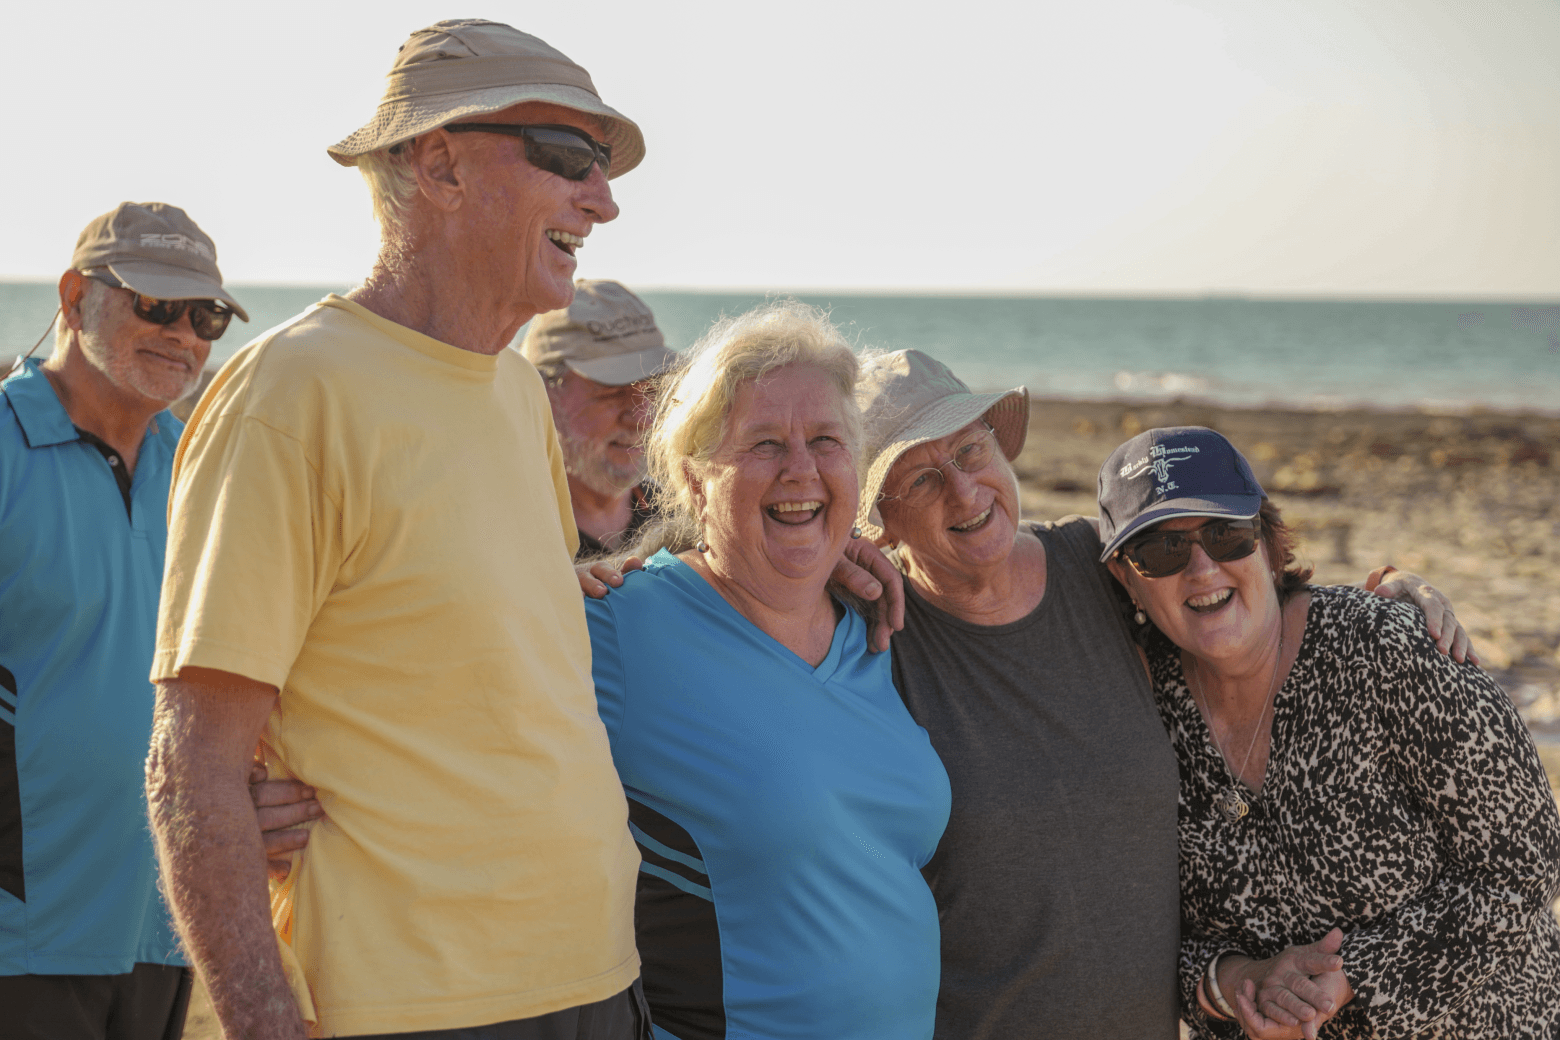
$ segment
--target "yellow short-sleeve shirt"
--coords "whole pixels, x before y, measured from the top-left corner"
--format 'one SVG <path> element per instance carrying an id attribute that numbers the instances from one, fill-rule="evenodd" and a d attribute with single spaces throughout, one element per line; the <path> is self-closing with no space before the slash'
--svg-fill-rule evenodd
<path id="1" fill-rule="evenodd" d="M 638 858 L 594 695 L 581 594 L 570 562 L 577 541 L 560 454 L 541 378 L 519 354 L 479 355 L 436 341 L 333 296 L 246 347 L 226 364 L 190 420 L 175 461 L 166 574 L 152 678 L 174 678 L 187 665 L 225 670 L 279 687 L 281 697 L 263 736 L 275 764 L 318 789 L 327 814 L 295 867 L 281 918 L 284 957 L 307 985 L 299 999 L 323 1036 L 445 1029 L 530 1017 L 605 998 L 627 987 L 639 973 L 631 920 Z"/>

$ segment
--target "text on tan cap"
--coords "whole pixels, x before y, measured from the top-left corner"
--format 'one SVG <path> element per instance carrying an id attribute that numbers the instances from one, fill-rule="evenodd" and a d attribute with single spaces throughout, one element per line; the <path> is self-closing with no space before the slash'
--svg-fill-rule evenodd
<path id="1" fill-rule="evenodd" d="M 621 386 L 649 379 L 665 371 L 678 356 L 665 346 L 663 336 L 648 305 L 627 288 L 616 281 L 577 279 L 574 300 L 568 307 L 540 314 L 530 321 L 520 347 L 521 353 L 541 370 L 561 364 L 587 379 L 609 386 Z"/>

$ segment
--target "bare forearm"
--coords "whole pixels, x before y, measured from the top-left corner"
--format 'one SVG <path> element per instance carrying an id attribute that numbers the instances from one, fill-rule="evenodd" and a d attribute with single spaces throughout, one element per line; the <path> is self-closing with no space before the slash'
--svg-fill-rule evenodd
<path id="1" fill-rule="evenodd" d="M 231 1040 L 302 1040 L 307 1034 L 284 976 L 270 919 L 262 841 L 247 787 L 247 761 L 234 762 L 224 739 L 203 739 L 202 720 L 189 718 L 189 698 L 167 697 L 185 684 L 168 683 L 160 691 L 147 772 L 147 797 L 164 888 L 186 950 L 204 980 L 225 1036 Z"/>

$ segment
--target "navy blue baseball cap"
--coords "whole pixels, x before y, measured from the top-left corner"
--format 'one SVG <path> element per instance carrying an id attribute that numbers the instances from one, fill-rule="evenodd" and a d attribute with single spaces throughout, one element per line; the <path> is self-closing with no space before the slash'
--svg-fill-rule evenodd
<path id="1" fill-rule="evenodd" d="M 1104 546 L 1100 561 L 1108 559 L 1133 533 L 1160 521 L 1185 516 L 1210 516 L 1246 519 L 1258 515 L 1265 494 L 1244 457 L 1224 436 L 1208 428 L 1187 426 L 1150 429 L 1119 446 L 1104 463 L 1098 478 L 1100 536 Z"/>

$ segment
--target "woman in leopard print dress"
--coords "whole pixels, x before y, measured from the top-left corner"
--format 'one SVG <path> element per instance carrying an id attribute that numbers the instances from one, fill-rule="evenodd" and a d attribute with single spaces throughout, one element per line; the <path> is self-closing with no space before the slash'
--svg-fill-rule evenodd
<path id="1" fill-rule="evenodd" d="M 1471 1038 L 1560 1037 L 1560 931 L 1550 905 L 1560 891 L 1560 816 L 1530 736 L 1502 689 L 1483 671 L 1439 655 L 1418 613 L 1358 589 L 1307 586 L 1308 572 L 1293 567 L 1292 541 L 1239 453 L 1213 430 L 1175 428 L 1149 431 L 1119 448 L 1100 473 L 1102 537 L 1109 566 L 1131 598 L 1145 641 L 1159 709 L 1179 759 L 1182 1013 L 1195 1037 L 1412 1037 Z"/>

